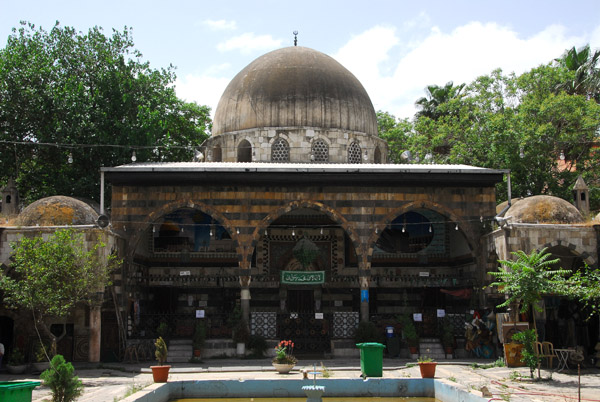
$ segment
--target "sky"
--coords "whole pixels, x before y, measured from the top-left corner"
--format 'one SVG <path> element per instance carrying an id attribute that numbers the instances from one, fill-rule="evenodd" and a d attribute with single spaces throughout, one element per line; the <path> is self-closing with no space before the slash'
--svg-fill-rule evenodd
<path id="1" fill-rule="evenodd" d="M 514 0 L 366 1 L 308 0 L 296 1 L 274 0 L 253 1 L 201 0 L 190 1 L 119 0 L 88 1 L 54 0 L 0 0 L 0 46 L 4 47 L 13 27 L 25 20 L 49 30 L 56 22 L 86 32 L 90 27 L 99 26 L 109 33 L 114 29 L 132 28 L 135 46 L 154 69 L 175 65 L 177 77 L 175 85 L 179 98 L 210 106 L 213 113 L 226 86 L 237 73 L 259 56 L 273 50 L 293 45 L 293 31 L 298 31 L 298 45 L 312 48 L 332 56 L 355 75 L 366 89 L 376 110 L 386 111 L 400 118 L 411 118 L 415 113 L 414 101 L 425 95 L 424 88 L 430 84 L 443 85 L 448 82 L 467 83 L 498 68 L 519 74 L 559 57 L 568 48 L 590 44 L 592 48 L 600 48 L 600 0 Z"/>

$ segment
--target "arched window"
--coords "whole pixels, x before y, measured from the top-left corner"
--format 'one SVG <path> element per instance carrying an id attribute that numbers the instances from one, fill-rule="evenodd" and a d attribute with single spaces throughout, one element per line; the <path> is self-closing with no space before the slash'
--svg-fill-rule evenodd
<path id="1" fill-rule="evenodd" d="M 289 145 L 287 141 L 283 138 L 279 138 L 272 143 L 271 152 L 271 162 L 289 162 L 290 158 L 290 154 Z"/>
<path id="2" fill-rule="evenodd" d="M 311 160 L 314 162 L 329 162 L 329 153 L 328 144 L 324 141 L 320 139 L 312 141 L 311 150 Z"/>
<path id="3" fill-rule="evenodd" d="M 237 161 L 240 162 L 251 162 L 252 160 L 252 147 L 250 143 L 246 140 L 243 140 L 239 143 L 238 148 L 238 154 Z"/>
<path id="4" fill-rule="evenodd" d="M 375 148 L 374 157 L 374 163 L 376 164 L 380 164 L 382 163 L 381 152 L 378 146 Z"/>
<path id="5" fill-rule="evenodd" d="M 355 164 L 361 163 L 361 149 L 357 142 L 353 142 L 348 149 L 348 163 Z"/>
<path id="6" fill-rule="evenodd" d="M 218 144 L 216 144 L 213 149 L 213 157 L 212 157 L 214 162 L 221 162 L 222 160 L 222 150 L 220 145 Z"/>

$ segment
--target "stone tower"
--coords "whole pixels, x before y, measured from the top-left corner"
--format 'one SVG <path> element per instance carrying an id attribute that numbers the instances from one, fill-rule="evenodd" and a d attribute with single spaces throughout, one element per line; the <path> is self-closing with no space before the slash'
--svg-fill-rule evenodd
<path id="1" fill-rule="evenodd" d="M 574 203 L 575 207 L 579 210 L 584 217 L 589 214 L 590 209 L 589 206 L 589 190 L 581 175 L 577 179 L 573 189 Z"/>
<path id="2" fill-rule="evenodd" d="M 1 210 L 2 214 L 6 216 L 18 214 L 19 210 L 19 197 L 18 190 L 15 183 L 14 179 L 10 178 L 6 186 L 2 190 L 2 203 Z"/>

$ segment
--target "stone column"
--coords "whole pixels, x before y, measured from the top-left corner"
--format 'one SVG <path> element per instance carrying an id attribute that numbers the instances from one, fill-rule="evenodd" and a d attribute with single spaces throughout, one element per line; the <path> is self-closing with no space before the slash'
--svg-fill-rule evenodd
<path id="1" fill-rule="evenodd" d="M 240 305 L 242 312 L 242 317 L 249 325 L 250 321 L 250 302 L 251 296 L 249 286 L 250 286 L 251 276 L 240 276 L 240 283 L 241 287 L 240 294 Z"/>
<path id="2" fill-rule="evenodd" d="M 369 321 L 369 283 L 368 276 L 364 275 L 365 276 L 359 276 L 360 292 L 360 320 L 365 322 Z"/>
<path id="3" fill-rule="evenodd" d="M 101 317 L 103 293 L 101 292 L 97 292 L 95 300 L 90 308 L 89 317 L 90 328 L 89 329 L 89 341 L 88 358 L 89 362 L 100 362 L 101 340 Z"/>

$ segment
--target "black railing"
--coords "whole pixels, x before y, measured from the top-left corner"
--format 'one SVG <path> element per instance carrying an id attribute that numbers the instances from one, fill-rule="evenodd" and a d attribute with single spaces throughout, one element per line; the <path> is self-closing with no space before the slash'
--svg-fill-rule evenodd
<path id="1" fill-rule="evenodd" d="M 315 318 L 315 313 L 288 313 L 286 314 L 278 314 L 277 319 L 277 335 L 280 340 L 292 340 L 294 343 L 294 354 L 300 355 L 307 354 L 320 354 L 331 351 L 330 341 L 332 334 L 332 314 L 325 314 L 322 320 Z"/>

